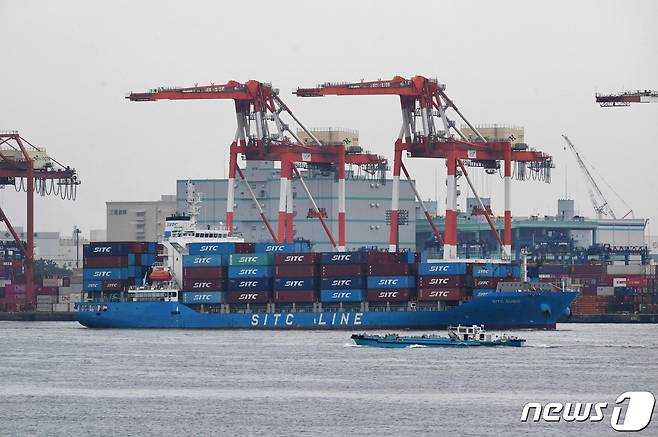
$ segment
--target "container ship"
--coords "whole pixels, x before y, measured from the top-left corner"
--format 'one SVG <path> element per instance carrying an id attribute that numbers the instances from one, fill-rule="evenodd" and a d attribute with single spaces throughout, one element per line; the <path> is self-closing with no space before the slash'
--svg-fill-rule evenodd
<path id="1" fill-rule="evenodd" d="M 423 259 L 415 252 L 388 252 L 366 249 L 342 252 L 313 252 L 309 242 L 279 243 L 250 243 L 230 234 L 227 228 L 199 229 L 192 215 L 176 215 L 167 219 L 163 243 L 127 242 L 91 243 L 84 248 L 83 288 L 87 296 L 75 306 L 77 320 L 83 325 L 92 328 L 185 328 L 208 329 L 437 329 L 460 324 L 482 324 L 490 328 L 524 328 L 553 329 L 560 318 L 569 315 L 569 306 L 578 294 L 526 276 L 525 266 L 500 260 L 443 260 Z"/>

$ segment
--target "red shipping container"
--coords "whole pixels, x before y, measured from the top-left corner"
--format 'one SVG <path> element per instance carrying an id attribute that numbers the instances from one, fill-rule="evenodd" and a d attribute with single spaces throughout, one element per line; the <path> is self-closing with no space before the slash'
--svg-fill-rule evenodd
<path id="1" fill-rule="evenodd" d="M 127 289 L 128 288 L 127 281 L 123 280 L 107 280 L 102 282 L 101 286 L 103 291 L 123 291 Z"/>
<path id="2" fill-rule="evenodd" d="M 226 278 L 207 279 L 205 280 L 201 279 L 185 278 L 184 280 L 183 289 L 187 291 L 199 291 L 197 290 L 205 291 L 222 291 L 226 289 Z"/>
<path id="3" fill-rule="evenodd" d="M 286 291 L 274 291 L 273 296 L 273 301 L 279 303 L 314 303 L 317 299 L 317 292 L 313 290 L 306 290 L 292 291 L 288 290 Z"/>
<path id="4" fill-rule="evenodd" d="M 368 275 L 375 276 L 407 276 L 415 274 L 415 264 L 392 263 L 390 264 L 374 264 L 368 265 Z"/>
<path id="5" fill-rule="evenodd" d="M 319 269 L 319 265 L 307 264 L 286 264 L 282 265 L 274 265 L 274 277 L 314 277 L 318 275 Z M 279 254 L 275 255 L 278 256 Z"/>
<path id="6" fill-rule="evenodd" d="M 117 256 L 87 256 L 83 258 L 83 268 L 123 268 L 128 266 L 128 257 L 119 255 Z"/>
<path id="7" fill-rule="evenodd" d="M 227 292 L 227 302 L 230 304 L 263 303 L 267 303 L 269 299 L 269 291 L 247 291 L 243 292 Z"/>
<path id="8" fill-rule="evenodd" d="M 463 288 L 418 288 L 418 300 L 423 301 L 454 301 L 461 300 L 467 297 L 467 290 Z"/>
<path id="9" fill-rule="evenodd" d="M 493 289 L 497 288 L 497 286 L 501 279 L 499 278 L 474 278 L 473 284 L 473 288 L 482 289 Z M 556 280 L 551 277 L 549 281 L 546 277 L 539 280 L 546 279 L 547 282 L 552 282 Z"/>
<path id="10" fill-rule="evenodd" d="M 398 252 L 371 251 L 367 253 L 367 262 L 369 265 L 374 264 L 392 264 L 399 263 L 401 258 Z"/>
<path id="11" fill-rule="evenodd" d="M 255 243 L 241 242 L 237 242 L 239 243 L 235 243 L 235 253 L 254 253 L 255 249 Z"/>
<path id="12" fill-rule="evenodd" d="M 319 253 L 313 252 L 309 252 L 307 253 L 289 253 L 275 254 L 274 259 L 274 265 L 309 265 L 318 263 L 319 259 Z"/>
<path id="13" fill-rule="evenodd" d="M 58 287 L 54 287 L 50 286 L 46 287 L 42 286 L 41 287 L 37 287 L 37 289 L 36 293 L 42 295 L 58 296 Z"/>
<path id="14" fill-rule="evenodd" d="M 5 286 L 5 294 L 7 297 L 11 297 L 15 295 L 24 295 L 26 292 L 26 285 L 24 284 L 10 284 Z"/>
<path id="15" fill-rule="evenodd" d="M 227 273 L 225 267 L 189 267 L 183 269 L 183 279 L 214 279 L 225 278 Z"/>
<path id="16" fill-rule="evenodd" d="M 408 301 L 415 297 L 416 289 L 411 289 L 407 288 L 405 289 L 369 289 L 367 292 L 367 301 L 376 302 L 386 301 L 395 302 Z"/>
<path id="17" fill-rule="evenodd" d="M 367 266 L 364 264 L 327 264 L 321 266 L 320 272 L 322 277 L 329 277 L 352 276 L 361 276 L 365 275 Z"/>
<path id="18" fill-rule="evenodd" d="M 647 285 L 647 280 L 646 276 L 642 275 L 635 275 L 631 276 L 627 276 L 626 279 L 626 286 L 629 287 L 639 288 L 648 286 Z"/>
<path id="19" fill-rule="evenodd" d="M 418 276 L 418 288 L 434 288 L 441 287 L 458 288 L 464 286 L 465 277 L 463 276 L 453 275 L 455 276 Z"/>

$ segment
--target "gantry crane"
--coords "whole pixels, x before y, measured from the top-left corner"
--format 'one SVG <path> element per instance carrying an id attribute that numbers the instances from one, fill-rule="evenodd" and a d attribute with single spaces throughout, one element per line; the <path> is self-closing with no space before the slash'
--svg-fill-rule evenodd
<path id="1" fill-rule="evenodd" d="M 580 168 L 588 184 L 588 194 L 592 203 L 596 215 L 599 219 L 604 216 L 608 216 L 613 219 L 617 218 L 610 204 L 599 187 L 596 181 L 586 165 L 580 154 L 567 136 L 563 134 L 562 137 L 573 153 Z M 624 218 L 633 213 L 632 208 L 621 218 Z"/>
<path id="2" fill-rule="evenodd" d="M 35 290 L 33 282 L 34 247 L 34 194 L 47 195 L 58 195 L 64 199 L 74 199 L 79 181 L 75 169 L 65 166 L 46 156 L 42 149 L 36 147 L 26 140 L 16 131 L 0 132 L 0 186 L 6 186 L 13 185 L 17 191 L 25 191 L 27 195 L 26 230 L 27 236 L 25 244 L 12 225 L 7 216 L 0 205 L 0 221 L 4 222 L 24 256 L 27 304 L 32 307 L 36 301 Z"/>
<path id="3" fill-rule="evenodd" d="M 271 84 L 251 80 L 244 83 L 233 81 L 220 85 L 195 86 L 188 88 L 157 88 L 144 93 L 132 93 L 126 98 L 132 101 L 222 99 L 234 100 L 237 123 L 236 135 L 230 146 L 226 222 L 228 229 L 233 232 L 235 185 L 236 172 L 245 183 L 274 242 L 293 241 L 293 201 L 291 179 L 295 176 L 299 179 L 332 245 L 339 250 L 345 250 L 346 241 L 345 226 L 345 164 L 360 166 L 370 172 L 385 172 L 387 164 L 386 158 L 359 151 L 346 150 L 345 144 L 322 144 L 299 120 L 282 100 Z M 238 165 L 238 155 L 242 155 L 245 160 L 267 160 L 280 162 L 280 191 L 277 234 L 273 230 L 265 214 Z M 335 166 L 338 177 L 338 244 L 334 239 L 296 164 L 303 163 L 310 166 Z M 304 144 L 281 118 L 283 112 L 287 113 L 302 130 L 313 140 L 314 144 Z"/>
<path id="4" fill-rule="evenodd" d="M 392 80 L 363 81 L 352 83 L 325 83 L 313 88 L 299 88 L 293 93 L 301 97 L 318 97 L 332 95 L 390 95 L 399 96 L 402 114 L 402 126 L 395 144 L 389 250 L 397 250 L 398 232 L 399 186 L 400 170 L 409 176 L 402 160 L 403 151 L 411 157 L 440 158 L 447 160 L 447 199 L 444 244 L 444 258 L 457 258 L 457 198 L 456 179 L 458 166 L 479 199 L 466 170 L 466 166 L 483 167 L 488 170 L 499 169 L 500 161 L 504 161 L 505 200 L 504 242 L 500 238 L 489 214 L 485 216 L 501 248 L 503 257 L 511 257 L 511 194 L 512 160 L 517 163 L 516 175 L 518 179 L 530 178 L 550 181 L 550 170 L 553 166 L 551 157 L 543 153 L 529 149 L 525 146 L 512 146 L 510 139 L 498 139 L 488 142 L 463 115 L 454 103 L 445 93 L 445 87 L 436 80 L 416 75 L 409 80 L 396 75 Z M 449 110 L 453 110 L 479 138 L 475 141 L 468 141 L 448 115 Z M 441 241 L 430 215 L 426 212 L 437 241 Z M 481 209 L 486 210 L 480 200 Z"/>
<path id="5" fill-rule="evenodd" d="M 658 91 L 650 90 L 638 90 L 634 91 L 624 91 L 619 93 L 609 94 L 595 93 L 595 100 L 603 107 L 619 107 L 630 106 L 631 103 L 658 103 Z"/>

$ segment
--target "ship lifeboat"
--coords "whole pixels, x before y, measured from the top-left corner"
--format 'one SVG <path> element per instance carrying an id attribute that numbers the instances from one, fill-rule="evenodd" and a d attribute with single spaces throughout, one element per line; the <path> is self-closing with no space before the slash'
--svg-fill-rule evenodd
<path id="1" fill-rule="evenodd" d="M 167 281 L 171 280 L 172 276 L 170 272 L 165 270 L 157 269 L 158 270 L 154 270 L 150 273 L 149 278 L 153 281 Z"/>

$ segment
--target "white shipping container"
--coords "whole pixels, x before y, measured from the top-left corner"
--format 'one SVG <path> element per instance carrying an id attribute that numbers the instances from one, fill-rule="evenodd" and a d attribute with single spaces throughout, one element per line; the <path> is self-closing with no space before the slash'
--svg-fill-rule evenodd
<path id="1" fill-rule="evenodd" d="M 41 312 L 52 312 L 52 309 L 53 305 L 51 304 L 37 303 L 36 307 L 36 311 Z"/>
<path id="2" fill-rule="evenodd" d="M 597 295 L 600 296 L 614 296 L 614 287 L 606 286 L 600 286 L 598 287 L 597 288 Z"/>
<path id="3" fill-rule="evenodd" d="M 0 279 L 0 288 L 2 288 L 6 286 L 11 284 L 11 280 L 5 279 Z"/>
<path id="4" fill-rule="evenodd" d="M 44 287 L 59 287 L 63 285 L 63 279 L 61 278 L 43 278 L 42 282 Z"/>
<path id="5" fill-rule="evenodd" d="M 625 277 L 622 277 L 618 278 L 613 278 L 613 287 L 626 287 L 626 279 Z"/>
<path id="6" fill-rule="evenodd" d="M 57 302 L 57 296 L 47 295 L 38 295 L 37 294 L 36 299 L 37 304 L 52 304 Z"/>
<path id="7" fill-rule="evenodd" d="M 69 310 L 69 304 L 67 303 L 58 303 L 53 305 L 53 311 L 56 312 L 68 312 Z"/>
<path id="8" fill-rule="evenodd" d="M 59 296 L 71 294 L 72 292 L 72 287 L 59 287 Z"/>
<path id="9" fill-rule="evenodd" d="M 639 275 L 650 274 L 651 270 L 651 266 L 645 265 L 608 265 L 607 268 L 607 275 Z"/>

